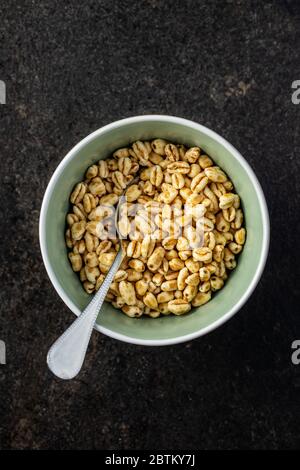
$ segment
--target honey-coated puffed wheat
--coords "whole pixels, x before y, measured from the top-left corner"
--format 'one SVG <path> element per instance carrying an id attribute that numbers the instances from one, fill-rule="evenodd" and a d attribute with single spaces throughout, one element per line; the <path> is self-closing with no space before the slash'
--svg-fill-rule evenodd
<path id="1" fill-rule="evenodd" d="M 90 295 L 99 289 L 122 243 L 125 256 L 105 299 L 129 317 L 138 317 L 146 315 L 152 318 L 170 314 L 181 315 L 208 302 L 214 292 L 222 289 L 230 272 L 237 264 L 236 256 L 242 251 L 246 236 L 243 213 L 239 196 L 235 193 L 233 184 L 223 170 L 214 164 L 213 160 L 198 147 L 189 148 L 160 139 L 150 141 L 138 141 L 127 147 L 116 150 L 111 157 L 94 164 L 87 169 L 84 180 L 76 184 L 70 196 L 70 211 L 66 217 L 67 226 L 65 237 L 69 258 L 73 271 L 77 272 L 86 292 Z M 115 209 L 123 193 L 126 199 L 119 209 L 118 230 L 122 237 L 121 242 L 114 226 Z"/>

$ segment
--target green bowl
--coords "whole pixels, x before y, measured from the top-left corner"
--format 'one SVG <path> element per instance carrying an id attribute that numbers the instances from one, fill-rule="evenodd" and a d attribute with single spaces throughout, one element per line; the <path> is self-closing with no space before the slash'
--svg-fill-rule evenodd
<path id="1" fill-rule="evenodd" d="M 116 339 L 131 343 L 155 346 L 171 344 L 187 341 L 205 334 L 218 327 L 230 318 L 242 307 L 254 290 L 264 269 L 269 245 L 269 220 L 267 207 L 261 187 L 255 175 L 249 165 L 237 150 L 223 138 L 209 129 L 192 121 L 170 116 L 155 115 L 126 118 L 103 127 L 82 140 L 64 157 L 51 178 L 44 197 L 40 217 L 40 243 L 43 259 L 47 272 L 54 287 L 67 306 L 78 316 L 92 298 L 83 289 L 77 275 L 72 270 L 68 260 L 64 237 L 66 215 L 69 205 L 69 195 L 75 183 L 81 180 L 87 167 L 98 160 L 107 157 L 116 149 L 127 145 L 137 140 L 147 140 L 155 138 L 162 138 L 191 146 L 200 146 L 229 175 L 242 201 L 247 231 L 247 240 L 238 262 L 237 268 L 231 273 L 223 289 L 213 296 L 211 301 L 183 316 L 168 316 L 155 319 L 146 317 L 130 318 L 115 309 L 108 303 L 104 304 L 95 326 L 98 331 Z"/>

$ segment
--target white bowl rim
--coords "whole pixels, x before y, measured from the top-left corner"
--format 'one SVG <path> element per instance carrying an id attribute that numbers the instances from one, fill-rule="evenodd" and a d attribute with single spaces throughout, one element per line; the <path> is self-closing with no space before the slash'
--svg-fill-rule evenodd
<path id="1" fill-rule="evenodd" d="M 112 338 L 125 342 L 138 345 L 153 346 L 160 346 L 176 344 L 192 340 L 196 338 L 204 335 L 214 330 L 229 320 L 233 315 L 239 311 L 249 298 L 255 289 L 262 275 L 266 262 L 268 254 L 270 238 L 270 224 L 267 206 L 264 194 L 260 184 L 254 172 L 248 163 L 238 150 L 224 138 L 212 130 L 203 125 L 187 119 L 173 116 L 165 115 L 154 114 L 150 115 L 143 115 L 125 118 L 106 125 L 93 132 L 83 139 L 70 150 L 59 164 L 53 174 L 46 189 L 41 207 L 39 223 L 39 235 L 40 245 L 43 261 L 49 278 L 58 294 L 71 311 L 78 316 L 81 312 L 73 302 L 66 294 L 62 288 L 52 268 L 48 255 L 46 244 L 46 216 L 50 200 L 57 180 L 67 164 L 74 154 L 96 137 L 106 132 L 125 125 L 141 122 L 157 121 L 158 120 L 187 126 L 204 133 L 224 146 L 239 162 L 246 172 L 252 183 L 257 194 L 262 215 L 263 231 L 263 235 L 261 256 L 254 275 L 251 282 L 243 295 L 235 305 L 219 319 L 208 326 L 192 333 L 174 338 L 154 340 L 141 339 L 121 334 L 99 325 L 95 325 L 96 330 Z"/>

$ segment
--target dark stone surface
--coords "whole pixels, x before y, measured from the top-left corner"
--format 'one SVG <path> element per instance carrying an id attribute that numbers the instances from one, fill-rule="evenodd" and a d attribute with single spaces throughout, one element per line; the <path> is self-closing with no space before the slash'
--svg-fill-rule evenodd
<path id="1" fill-rule="evenodd" d="M 0 5 L 0 78 L 7 84 L 7 104 L 0 106 L 1 248 L 0 338 L 7 343 L 7 365 L 0 367 L 0 448 L 87 449 L 157 449 L 300 448 L 300 368 L 291 364 L 291 342 L 300 337 L 299 296 L 299 129 L 300 107 L 291 103 L 291 82 L 300 78 L 299 53 L 299 3 L 295 1 L 186 1 L 182 0 L 96 1 L 57 1 L 24 2 L 14 0 Z M 272 236 L 269 260 L 262 280 L 248 303 L 230 322 L 211 334 L 187 344 L 153 349 L 124 344 L 94 333 L 86 363 L 80 376 L 71 382 L 57 381 L 47 370 L 45 359 L 48 348 L 73 318 L 50 284 L 42 264 L 38 239 L 38 219 L 43 194 L 52 173 L 66 152 L 83 137 L 105 124 L 123 117 L 147 113 L 165 113 L 193 119 L 219 132 L 241 151 L 257 173 L 267 197 L 272 223 Z"/>

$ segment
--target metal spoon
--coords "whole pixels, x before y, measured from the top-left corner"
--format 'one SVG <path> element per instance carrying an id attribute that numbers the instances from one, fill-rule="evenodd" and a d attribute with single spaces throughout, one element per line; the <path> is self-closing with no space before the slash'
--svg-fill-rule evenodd
<path id="1" fill-rule="evenodd" d="M 58 377 L 62 379 L 73 379 L 80 371 L 85 358 L 86 352 L 94 325 L 113 279 L 120 266 L 124 254 L 121 241 L 120 248 L 108 272 L 102 285 L 89 304 L 71 325 L 56 341 L 49 350 L 47 357 L 47 363 L 50 370 Z M 117 218 L 121 205 L 125 199 L 123 195 L 119 201 L 116 212 L 115 223 L 119 238 L 122 237 L 118 230 Z"/>
<path id="2" fill-rule="evenodd" d="M 107 274 L 103 283 L 98 291 L 94 296 L 92 300 L 84 310 L 64 333 L 56 341 L 49 350 L 47 357 L 47 363 L 50 370 L 58 377 L 62 379 L 71 379 L 75 377 L 81 369 L 89 342 L 94 325 L 112 281 L 121 263 L 123 256 L 123 251 L 121 246 L 110 269 Z"/>

